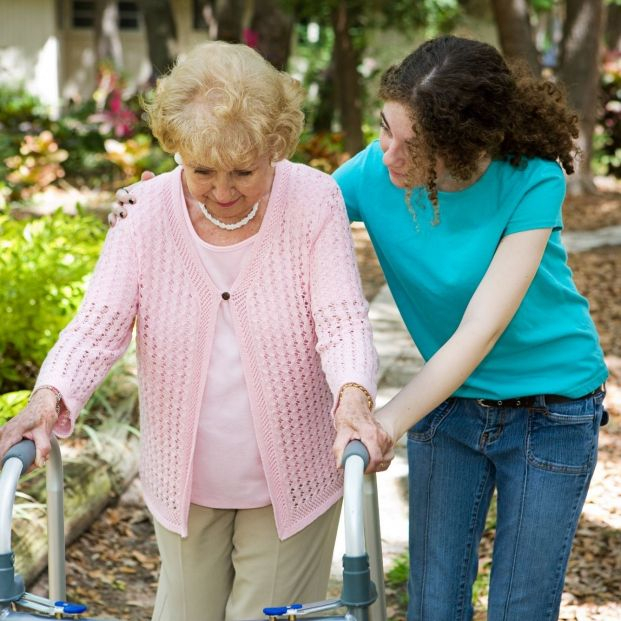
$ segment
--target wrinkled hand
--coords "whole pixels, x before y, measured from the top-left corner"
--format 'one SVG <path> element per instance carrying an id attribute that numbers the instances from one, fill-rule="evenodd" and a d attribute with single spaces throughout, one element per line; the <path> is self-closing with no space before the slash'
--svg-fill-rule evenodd
<path id="1" fill-rule="evenodd" d="M 124 187 L 116 191 L 115 200 L 108 215 L 108 222 L 110 227 L 114 226 L 119 218 L 124 218 L 128 216 L 127 205 L 136 203 L 136 198 L 129 189 Z M 141 181 L 147 181 L 155 177 L 154 173 L 150 171 L 144 171 L 141 176 Z"/>
<path id="2" fill-rule="evenodd" d="M 30 439 L 35 442 L 36 450 L 35 465 L 39 467 L 45 465 L 51 449 L 50 439 L 54 425 L 57 419 L 56 408 L 56 397 L 53 392 L 46 389 L 41 389 L 36 392 L 27 406 L 17 415 L 0 428 L 0 460 L 9 449 L 24 438 Z"/>
<path id="3" fill-rule="evenodd" d="M 335 414 L 336 437 L 333 447 L 333 452 L 336 459 L 337 467 L 341 467 L 342 456 L 345 448 L 351 440 L 360 440 L 367 448 L 370 458 L 366 473 L 386 471 L 394 457 L 394 440 L 369 410 L 367 400 L 364 394 L 356 388 L 349 388 L 344 391 Z"/>

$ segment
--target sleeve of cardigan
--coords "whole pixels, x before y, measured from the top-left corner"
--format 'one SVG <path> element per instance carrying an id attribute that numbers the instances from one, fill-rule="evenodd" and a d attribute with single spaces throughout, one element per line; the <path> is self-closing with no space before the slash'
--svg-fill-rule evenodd
<path id="1" fill-rule="evenodd" d="M 85 403 L 105 377 L 114 363 L 125 351 L 131 340 L 132 330 L 137 310 L 138 288 L 138 268 L 133 237 L 130 223 L 129 219 L 120 221 L 109 231 L 83 301 L 76 315 L 60 334 L 57 341 L 44 360 L 35 386 L 50 385 L 58 389 L 62 395 L 65 407 L 54 429 L 56 436 L 65 437 L 71 434 L 76 419 Z"/>
<path id="2" fill-rule="evenodd" d="M 378 369 L 377 353 L 373 345 L 371 325 L 368 316 L 368 305 L 364 297 L 355 257 L 351 233 L 342 196 L 338 187 L 334 186 L 327 196 L 328 215 L 324 220 L 312 247 L 311 272 L 311 303 L 317 338 L 317 350 L 320 355 L 323 369 L 335 400 L 342 385 L 348 382 L 360 383 L 375 397 L 377 391 L 376 376 Z"/>

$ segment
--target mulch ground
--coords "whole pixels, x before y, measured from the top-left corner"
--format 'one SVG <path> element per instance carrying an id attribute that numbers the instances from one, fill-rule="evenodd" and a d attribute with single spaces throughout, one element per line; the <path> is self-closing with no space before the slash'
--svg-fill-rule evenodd
<path id="1" fill-rule="evenodd" d="M 580 197 L 567 197 L 564 205 L 563 214 L 564 225 L 567 230 L 592 230 L 608 226 L 621 225 L 621 180 L 605 178 L 597 180 L 599 189 L 598 194 Z"/>
<path id="2" fill-rule="evenodd" d="M 579 288 L 590 300 L 592 314 L 600 332 L 602 344 L 611 370 L 607 403 L 611 414 L 611 423 L 602 429 L 599 461 L 576 537 L 567 578 L 560 619 L 564 621 L 618 621 L 621 617 L 621 453 L 621 296 L 621 246 L 603 248 L 570 256 L 570 262 Z M 67 552 L 68 598 L 90 604 L 90 615 L 136 621 L 148 621 L 151 615 L 159 562 L 150 517 L 136 495 L 129 493 L 117 506 L 109 508 Z M 621 224 L 621 194 L 617 187 L 604 190 L 596 197 L 567 199 L 565 210 L 565 227 L 572 230 L 591 230 L 606 226 Z M 356 250 L 361 266 L 365 294 L 370 301 L 385 283 L 365 230 L 355 225 L 353 230 Z M 403 593 L 388 592 L 391 620 L 404 620 Z M 486 532 L 481 548 L 481 572 L 488 571 L 494 533 Z M 485 599 L 482 595 L 477 603 L 477 620 L 484 620 Z M 32 590 L 46 594 L 46 577 L 42 576 Z"/>

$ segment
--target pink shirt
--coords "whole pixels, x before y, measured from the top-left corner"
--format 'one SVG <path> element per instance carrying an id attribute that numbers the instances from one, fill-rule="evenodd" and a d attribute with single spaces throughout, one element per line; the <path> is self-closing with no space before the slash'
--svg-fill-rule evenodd
<path id="1" fill-rule="evenodd" d="M 69 435 L 81 408 L 129 344 L 135 324 L 140 400 L 140 473 L 146 503 L 158 522 L 168 529 L 186 537 L 197 432 L 219 309 L 223 304 L 229 305 L 238 343 L 256 435 L 280 539 L 294 535 L 328 509 L 342 494 L 342 473 L 335 467 L 332 449 L 335 433 L 331 418 L 336 396 L 344 382 L 358 382 L 374 394 L 377 360 L 342 196 L 337 184 L 329 175 L 300 164 L 278 162 L 265 217 L 226 301 L 220 288 L 209 278 L 184 219 L 186 210 L 179 168 L 133 187 L 139 203 L 109 232 L 82 305 L 44 361 L 36 385 L 51 384 L 60 391 L 68 410 L 59 420 L 54 431 L 61 437 Z M 224 469 L 237 458 L 232 454 Z"/>
<path id="2" fill-rule="evenodd" d="M 191 502 L 206 507 L 226 509 L 239 509 L 263 507 L 271 503 L 253 424 L 248 392 L 231 312 L 230 305 L 221 304 L 218 311 L 204 393 L 198 423 L 193 468 Z M 254 236 L 237 244 L 222 246 L 212 245 L 201 239 L 194 229 L 186 208 L 185 219 L 209 277 L 221 291 L 230 291 L 254 242 Z"/>

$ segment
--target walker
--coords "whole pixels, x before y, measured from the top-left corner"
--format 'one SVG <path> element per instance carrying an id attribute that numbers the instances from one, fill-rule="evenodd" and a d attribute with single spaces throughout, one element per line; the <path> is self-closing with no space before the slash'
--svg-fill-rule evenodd
<path id="1" fill-rule="evenodd" d="M 386 621 L 386 613 L 376 480 L 374 474 L 365 476 L 364 472 L 369 459 L 368 452 L 362 443 L 353 440 L 346 448 L 343 459 L 345 473 L 343 506 L 345 535 L 345 553 L 343 557 L 343 586 L 340 598 L 305 604 L 292 603 L 264 608 L 262 621 L 296 620 L 321 621 Z M 23 579 L 14 571 L 14 556 L 11 546 L 11 528 L 13 508 L 19 478 L 34 462 L 35 454 L 34 442 L 24 439 L 9 450 L 2 461 L 2 471 L 0 475 L 0 621 L 37 621 L 48 619 L 98 621 L 86 616 L 87 606 L 66 601 L 65 552 L 63 503 L 63 465 L 58 441 L 52 437 L 52 446 L 46 471 L 48 523 L 48 555 L 49 599 L 25 592 Z M 335 613 L 344 608 L 341 615 Z"/>

